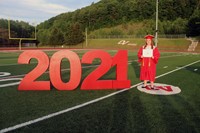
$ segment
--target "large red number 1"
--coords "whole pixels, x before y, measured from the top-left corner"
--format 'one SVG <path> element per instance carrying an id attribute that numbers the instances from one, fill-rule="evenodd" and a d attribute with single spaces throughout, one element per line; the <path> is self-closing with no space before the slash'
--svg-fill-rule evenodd
<path id="1" fill-rule="evenodd" d="M 131 83 L 130 84 L 130 80 L 127 80 L 128 64 L 128 57 L 127 53 L 128 54 L 126 50 L 120 50 L 113 58 L 112 66 L 115 66 L 116 64 L 116 80 L 113 80 L 113 88 L 129 88 Z"/>

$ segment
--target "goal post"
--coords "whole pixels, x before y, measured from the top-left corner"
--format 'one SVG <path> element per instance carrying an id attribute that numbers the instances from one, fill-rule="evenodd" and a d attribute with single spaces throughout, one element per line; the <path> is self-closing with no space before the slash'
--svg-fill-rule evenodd
<path id="1" fill-rule="evenodd" d="M 37 38 L 36 25 L 34 27 L 34 38 L 29 38 L 23 37 L 25 38 L 21 37 L 23 38 L 15 37 L 11 37 L 11 30 L 10 19 L 8 19 L 8 29 L 9 39 L 12 40 L 19 40 L 19 50 L 21 50 L 22 45 L 21 44 L 22 40 L 36 40 Z"/>

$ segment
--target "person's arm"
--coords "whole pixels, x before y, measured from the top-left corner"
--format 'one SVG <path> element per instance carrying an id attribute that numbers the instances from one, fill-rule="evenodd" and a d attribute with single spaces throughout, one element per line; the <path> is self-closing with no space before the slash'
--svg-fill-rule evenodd
<path id="1" fill-rule="evenodd" d="M 142 53 L 142 49 L 144 48 L 141 47 L 138 52 L 138 62 L 142 62 L 142 57 L 143 59 Z"/>
<path id="2" fill-rule="evenodd" d="M 158 60 L 160 56 L 160 51 L 159 53 L 158 48 L 155 48 L 153 51 L 153 57 L 152 58 L 153 60 L 157 65 L 158 61 Z"/>

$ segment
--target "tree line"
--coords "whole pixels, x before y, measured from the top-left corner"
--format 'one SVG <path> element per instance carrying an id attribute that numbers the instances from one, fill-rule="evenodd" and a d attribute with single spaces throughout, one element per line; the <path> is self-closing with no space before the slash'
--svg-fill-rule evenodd
<path id="1" fill-rule="evenodd" d="M 149 33 L 154 33 L 155 29 L 155 16 L 156 0 L 102 0 L 97 3 L 92 3 L 91 5 L 73 12 L 64 13 L 50 19 L 42 23 L 38 27 L 38 37 L 44 44 L 48 43 L 49 44 L 51 39 L 48 39 L 56 35 L 58 40 L 54 40 L 58 43 L 75 44 L 84 41 L 84 33 L 86 26 L 91 33 L 95 34 L 93 31 L 107 27 L 110 28 L 122 24 L 126 24 L 130 22 L 134 23 L 140 22 L 144 22 L 145 26 L 141 28 L 139 32 L 133 34 L 146 34 L 149 30 Z M 188 36 L 195 36 L 199 35 L 199 25 L 195 23 L 199 21 L 200 16 L 199 9 L 199 0 L 159 0 L 159 15 L 160 33 L 165 34 L 188 34 Z M 121 31 L 117 32 L 116 30 L 110 34 L 122 33 Z M 55 32 L 55 29 L 57 29 L 58 32 Z"/>

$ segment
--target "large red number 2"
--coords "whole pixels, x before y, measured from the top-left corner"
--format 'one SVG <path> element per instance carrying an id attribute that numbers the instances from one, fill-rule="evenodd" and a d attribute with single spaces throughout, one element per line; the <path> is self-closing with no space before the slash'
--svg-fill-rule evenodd
<path id="1" fill-rule="evenodd" d="M 30 72 L 24 77 L 20 84 L 18 88 L 18 90 L 50 90 L 50 81 L 33 81 L 35 80 L 40 76 L 48 69 L 49 63 L 49 59 L 47 55 L 43 52 L 41 51 L 30 50 L 32 51 L 25 51 L 21 54 L 20 55 L 18 59 L 18 63 L 21 64 L 29 64 L 31 59 L 34 58 L 38 60 L 38 65 Z"/>
<path id="2" fill-rule="evenodd" d="M 108 72 L 111 67 L 112 63 L 112 59 L 109 54 L 105 52 L 100 50 L 95 50 L 97 51 L 90 51 L 83 55 L 82 59 L 82 63 L 91 64 L 94 59 L 97 58 L 101 59 L 101 65 L 86 77 L 82 84 L 81 89 L 85 90 L 92 89 L 107 89 L 112 88 L 112 80 L 97 80 L 102 76 L 107 72 Z"/>
<path id="3" fill-rule="evenodd" d="M 82 72 L 81 63 L 92 64 L 92 61 L 97 58 L 101 60 L 101 64 L 91 73 L 85 78 L 81 86 L 81 90 L 85 90 L 108 89 L 115 89 L 130 88 L 130 80 L 127 79 L 127 68 L 128 66 L 127 51 L 123 50 L 118 51 L 118 53 L 112 58 L 106 51 L 98 50 L 90 51 L 84 54 L 81 62 L 77 54 L 69 50 L 65 50 L 59 51 L 52 55 L 50 62 L 48 56 L 44 52 L 40 51 L 36 51 L 32 50 L 33 51 L 26 51 L 21 54 L 18 59 L 18 64 L 29 64 L 31 59 L 34 58 L 38 60 L 38 65 L 30 72 L 26 75 L 19 85 L 18 90 L 50 90 L 50 81 L 35 81 L 38 77 L 42 75 L 49 67 L 49 73 L 51 82 L 54 87 L 59 90 L 72 90 L 76 89 L 79 84 L 81 80 L 81 76 Z M 70 80 L 66 83 L 63 82 L 61 76 L 61 63 L 64 58 L 68 59 L 70 64 Z M 108 72 L 113 66 L 116 66 L 116 80 L 100 80 L 100 78 Z"/>

